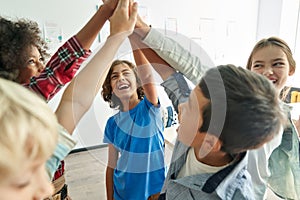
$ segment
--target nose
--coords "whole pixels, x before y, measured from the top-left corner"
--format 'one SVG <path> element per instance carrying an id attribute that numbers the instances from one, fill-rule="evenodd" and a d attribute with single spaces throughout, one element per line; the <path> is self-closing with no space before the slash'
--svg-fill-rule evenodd
<path id="1" fill-rule="evenodd" d="M 44 63 L 40 62 L 38 62 L 37 69 L 38 67 L 38 72 L 42 72 L 45 68 L 45 67 Z"/>
<path id="2" fill-rule="evenodd" d="M 270 66 L 266 66 L 264 69 L 263 73 L 261 74 L 265 76 L 269 76 L 269 75 L 273 74 L 273 68 Z"/>
<path id="3" fill-rule="evenodd" d="M 126 78 L 122 75 L 120 75 L 118 81 L 124 81 L 125 79 Z"/>

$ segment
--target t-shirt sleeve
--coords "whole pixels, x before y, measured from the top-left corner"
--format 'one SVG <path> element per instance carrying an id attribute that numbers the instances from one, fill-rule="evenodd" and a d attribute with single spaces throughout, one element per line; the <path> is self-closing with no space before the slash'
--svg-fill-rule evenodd
<path id="1" fill-rule="evenodd" d="M 60 160 L 61 162 L 69 153 L 74 147 L 76 144 L 76 142 L 68 132 L 61 126 L 59 126 L 58 137 L 58 143 L 52 156 L 47 160 L 46 165 L 46 169 L 51 180 L 56 170 L 60 164 Z"/>

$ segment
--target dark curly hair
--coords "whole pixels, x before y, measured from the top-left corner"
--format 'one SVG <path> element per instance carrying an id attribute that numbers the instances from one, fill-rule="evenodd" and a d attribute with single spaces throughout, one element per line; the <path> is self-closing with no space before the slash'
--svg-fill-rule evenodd
<path id="1" fill-rule="evenodd" d="M 112 64 L 106 77 L 104 82 L 102 86 L 102 91 L 101 93 L 104 100 L 104 101 L 108 102 L 111 108 L 119 109 L 122 110 L 123 108 L 123 106 L 120 100 L 116 95 L 112 94 L 113 90 L 111 86 L 111 75 L 115 66 L 121 64 L 125 64 L 129 66 L 133 71 L 137 81 L 137 86 L 138 86 L 136 91 L 138 95 L 138 99 L 143 99 L 144 95 L 144 91 L 142 86 L 141 81 L 138 76 L 136 66 L 132 63 L 126 60 L 115 60 Z"/>
<path id="2" fill-rule="evenodd" d="M 26 19 L 18 19 L 15 21 L 10 20 L 0 16 L 0 77 L 17 82 L 17 79 L 19 75 L 19 69 L 26 66 L 27 59 L 29 58 L 29 54 L 32 46 L 36 46 L 40 53 L 42 58 L 45 60 L 49 55 L 47 52 L 48 48 L 46 42 L 42 39 L 41 32 L 36 22 Z"/>

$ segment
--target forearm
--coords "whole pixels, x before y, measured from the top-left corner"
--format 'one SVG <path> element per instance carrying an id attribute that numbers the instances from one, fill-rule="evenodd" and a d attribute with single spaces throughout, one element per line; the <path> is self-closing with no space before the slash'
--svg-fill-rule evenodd
<path id="1" fill-rule="evenodd" d="M 136 38 L 132 36 L 129 37 L 132 48 L 135 61 L 136 62 L 138 75 L 141 80 L 142 85 L 144 89 L 145 94 L 147 98 L 153 105 L 157 105 L 158 101 L 158 95 L 156 89 L 155 82 L 152 71 L 152 67 L 139 46 L 136 42 Z"/>
<path id="2" fill-rule="evenodd" d="M 94 56 L 86 65 L 80 72 L 72 81 L 65 90 L 60 103 L 57 109 L 56 114 L 60 123 L 71 133 L 72 133 L 76 125 L 82 117 L 92 104 L 95 96 L 98 92 L 102 84 L 103 80 L 102 80 L 110 65 L 119 47 L 124 40 L 125 36 L 121 34 L 112 37 L 107 39 L 104 45 Z"/>
<path id="3" fill-rule="evenodd" d="M 97 36 L 100 30 L 101 30 L 105 23 L 113 13 L 113 11 L 110 7 L 105 4 L 101 5 L 97 12 L 94 15 L 88 22 L 76 35 L 77 39 L 79 40 L 82 45 L 84 49 L 89 49 L 93 42 Z"/>
<path id="4" fill-rule="evenodd" d="M 161 77 L 164 81 L 173 74 L 175 73 L 175 69 L 171 66 L 163 59 L 152 49 L 141 41 L 142 39 L 139 35 L 135 33 L 135 38 L 134 40 L 135 42 L 146 58 L 151 64 L 154 69 Z"/>
<path id="5" fill-rule="evenodd" d="M 107 200 L 113 200 L 113 177 L 114 169 L 110 167 L 107 167 L 106 170 L 106 186 Z"/>
<path id="6" fill-rule="evenodd" d="M 192 81 L 195 85 L 199 83 L 200 79 L 208 68 L 208 66 L 203 64 L 202 63 L 199 57 L 193 55 L 187 50 L 183 48 L 180 44 L 173 40 L 163 35 L 156 30 L 152 28 L 147 35 L 143 40 L 143 42 L 153 49 L 156 53 L 168 63 L 175 69 L 183 73 L 188 79 Z M 207 61 L 207 63 L 210 63 L 208 56 L 203 56 Z"/>
<path id="7" fill-rule="evenodd" d="M 67 129 L 71 134 L 82 117 L 92 104 L 95 96 L 98 93 L 103 81 L 105 73 L 107 72 L 114 57 L 118 49 L 127 36 L 131 34 L 133 30 L 133 27 L 136 21 L 137 9 L 137 3 L 129 4 L 129 0 L 119 0 L 116 8 L 111 18 L 110 31 L 110 35 L 100 50 L 95 53 L 93 57 L 72 81 L 65 90 L 57 110 L 56 112 L 59 123 Z"/>

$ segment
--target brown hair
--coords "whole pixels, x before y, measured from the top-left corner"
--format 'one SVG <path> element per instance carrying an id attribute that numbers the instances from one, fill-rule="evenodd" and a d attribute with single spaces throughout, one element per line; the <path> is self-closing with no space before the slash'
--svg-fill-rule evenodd
<path id="1" fill-rule="evenodd" d="M 248 59 L 246 67 L 247 69 L 251 70 L 253 55 L 259 50 L 265 47 L 271 46 L 275 46 L 278 47 L 286 54 L 289 65 L 292 72 L 295 72 L 296 68 L 296 63 L 293 57 L 292 52 L 290 48 L 287 43 L 283 40 L 277 37 L 270 37 L 268 38 L 262 39 L 256 43 Z M 286 87 L 281 91 L 280 96 L 280 97 L 283 101 L 291 89 L 289 88 L 291 87 Z"/>
<path id="2" fill-rule="evenodd" d="M 240 67 L 236 67 L 232 65 L 222 65 L 208 70 L 201 80 L 199 84 L 203 94 L 210 102 L 203 111 L 203 124 L 199 131 L 203 132 L 207 132 L 214 135 L 217 135 L 222 142 L 222 150 L 231 154 L 233 154 L 256 148 L 261 145 L 270 140 L 278 133 L 281 127 L 286 125 L 287 121 L 286 111 L 283 107 L 281 101 L 273 96 L 278 95 L 276 90 L 272 83 L 263 76 Z"/>
<path id="3" fill-rule="evenodd" d="M 104 101 L 108 102 L 111 108 L 114 108 L 122 110 L 123 108 L 123 106 L 120 100 L 117 96 L 113 94 L 113 91 L 111 85 L 111 75 L 115 66 L 121 64 L 125 64 L 129 66 L 132 71 L 133 71 L 137 81 L 137 86 L 138 86 L 136 91 L 138 95 L 138 99 L 143 99 L 144 95 L 144 91 L 142 86 L 141 81 L 138 76 L 136 66 L 132 63 L 126 60 L 115 60 L 112 64 L 106 77 L 104 82 L 102 86 L 102 91 L 101 93 L 104 100 Z"/>

